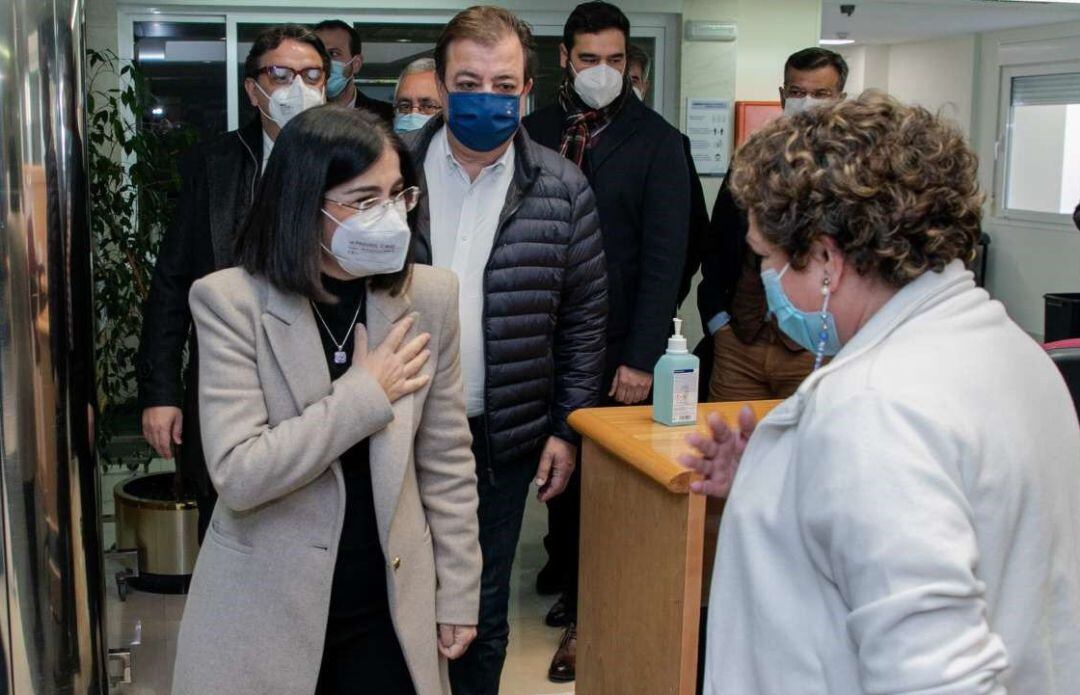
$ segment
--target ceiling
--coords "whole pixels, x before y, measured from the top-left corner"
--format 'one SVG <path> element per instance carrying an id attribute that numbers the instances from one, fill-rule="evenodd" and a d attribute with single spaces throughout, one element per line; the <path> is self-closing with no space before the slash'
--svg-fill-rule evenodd
<path id="1" fill-rule="evenodd" d="M 1065 21 L 1080 21 L 1080 4 L 998 0 L 851 0 L 845 3 L 838 0 L 823 0 L 822 38 L 836 38 L 837 32 L 845 32 L 858 44 L 896 43 L 941 38 L 949 36 L 1047 24 Z M 856 7 L 850 18 L 841 13 L 840 6 L 849 4 Z"/>

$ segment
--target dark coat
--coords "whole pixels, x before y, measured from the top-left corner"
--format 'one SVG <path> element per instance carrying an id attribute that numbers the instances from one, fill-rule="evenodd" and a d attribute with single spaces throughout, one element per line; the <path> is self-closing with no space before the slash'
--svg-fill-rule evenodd
<path id="1" fill-rule="evenodd" d="M 709 335 L 708 322 L 720 312 L 731 312 L 734 293 L 741 274 L 748 249 L 746 238 L 748 227 L 746 215 L 736 204 L 730 191 L 728 176 L 724 176 L 713 209 L 708 231 L 702 239 L 699 248 L 702 278 L 697 289 L 697 303 L 705 336 Z"/>
<path id="2" fill-rule="evenodd" d="M 394 108 L 392 104 L 365 96 L 358 88 L 356 91 L 355 107 L 365 109 L 375 114 L 391 127 L 393 126 L 394 112 Z"/>
<path id="3" fill-rule="evenodd" d="M 689 138 L 683 134 L 684 155 L 687 159 L 691 199 L 688 239 L 687 261 L 684 267 L 678 295 L 678 304 L 681 305 L 689 293 L 693 278 L 701 266 L 702 247 L 708 243 L 710 218 L 700 178 L 692 159 L 691 147 Z"/>
<path id="4" fill-rule="evenodd" d="M 484 277 L 485 414 L 488 427 L 490 457 L 498 465 L 511 463 L 535 452 L 550 434 L 575 444 L 581 439 L 565 421 L 572 411 L 597 404 L 604 358 L 608 293 L 604 257 L 593 193 L 579 170 L 556 153 L 534 143 L 522 128 L 514 138 L 515 166 Z M 436 116 L 424 128 L 404 136 L 425 189 L 423 164 L 431 139 L 444 122 Z M 416 211 L 417 262 L 431 264 L 430 209 L 425 196 Z"/>
<path id="5" fill-rule="evenodd" d="M 174 406 L 183 408 L 183 442 L 179 466 L 202 495 L 211 493 L 203 459 L 198 426 L 197 395 L 197 348 L 188 301 L 189 290 L 196 279 L 232 265 L 234 236 L 245 217 L 254 195 L 262 161 L 263 133 L 258 117 L 244 127 L 192 148 L 180 162 L 181 189 L 176 214 L 161 243 L 148 298 L 143 310 L 143 322 L 137 361 L 139 407 Z M 188 366 L 182 378 L 181 373 L 185 344 L 189 352 Z"/>
<path id="6" fill-rule="evenodd" d="M 1080 230 L 1080 204 L 1078 204 L 1074 211 L 1073 215 L 1073 219 L 1074 223 L 1078 230 Z"/>
<path id="7" fill-rule="evenodd" d="M 637 99 L 630 99 L 602 133 L 595 146 L 588 151 L 582 166 L 596 196 L 608 272 L 610 299 L 607 374 L 612 374 L 617 366 L 624 365 L 650 373 L 667 346 L 687 251 L 691 193 L 681 133 Z M 566 114 L 558 102 L 528 116 L 522 121 L 535 141 L 558 151 Z"/>

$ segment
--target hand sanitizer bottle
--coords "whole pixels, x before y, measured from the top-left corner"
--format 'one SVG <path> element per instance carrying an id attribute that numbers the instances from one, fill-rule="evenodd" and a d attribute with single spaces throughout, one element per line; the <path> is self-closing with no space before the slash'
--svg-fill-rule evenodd
<path id="1" fill-rule="evenodd" d="M 681 334 L 682 319 L 674 318 L 674 334 L 669 339 L 666 353 L 658 361 L 654 369 L 654 381 L 653 420 L 668 426 L 690 425 L 696 423 L 699 370 L 699 359 L 688 351 L 686 338 Z"/>

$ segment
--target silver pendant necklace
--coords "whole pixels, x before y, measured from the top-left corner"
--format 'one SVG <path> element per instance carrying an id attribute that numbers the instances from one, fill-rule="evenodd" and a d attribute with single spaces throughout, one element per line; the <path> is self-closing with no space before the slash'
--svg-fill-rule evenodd
<path id="1" fill-rule="evenodd" d="M 333 360 L 335 364 L 345 364 L 347 360 L 347 356 L 344 347 L 348 339 L 356 324 L 359 314 L 364 302 L 364 298 L 362 295 L 347 333 L 342 341 L 337 340 L 315 303 L 311 302 L 312 307 L 316 315 L 336 348 L 336 350 L 333 354 Z"/>

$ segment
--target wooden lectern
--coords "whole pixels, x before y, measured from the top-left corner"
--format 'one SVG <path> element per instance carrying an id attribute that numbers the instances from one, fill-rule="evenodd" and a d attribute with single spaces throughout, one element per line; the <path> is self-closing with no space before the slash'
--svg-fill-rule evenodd
<path id="1" fill-rule="evenodd" d="M 717 523 L 709 522 L 711 541 L 706 543 L 706 498 L 688 492 L 693 473 L 677 462 L 678 455 L 690 450 L 683 439 L 696 426 L 666 427 L 651 420 L 651 407 L 616 407 L 578 410 L 568 420 L 583 437 L 577 665 L 577 695 L 693 695 L 696 690 L 700 612 L 706 571 L 711 573 Z M 697 429 L 705 430 L 705 415 L 718 411 L 734 424 L 743 403 L 699 404 Z M 779 401 L 749 402 L 760 420 Z M 709 505 L 709 515 L 718 517 L 722 505 Z"/>

